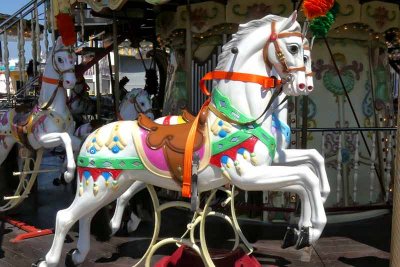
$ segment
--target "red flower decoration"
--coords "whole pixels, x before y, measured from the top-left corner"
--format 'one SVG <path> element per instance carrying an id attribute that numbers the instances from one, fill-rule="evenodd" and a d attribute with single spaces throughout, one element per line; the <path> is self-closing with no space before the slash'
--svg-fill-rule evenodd
<path id="1" fill-rule="evenodd" d="M 303 10 L 306 17 L 310 20 L 316 18 L 316 17 L 325 16 L 328 11 L 332 8 L 334 4 L 334 0 L 304 0 L 303 5 Z"/>
<path id="2" fill-rule="evenodd" d="M 76 42 L 76 35 L 75 28 L 72 16 L 66 13 L 59 13 L 56 17 L 58 30 L 62 38 L 62 41 L 65 46 L 70 46 L 75 44 Z"/>

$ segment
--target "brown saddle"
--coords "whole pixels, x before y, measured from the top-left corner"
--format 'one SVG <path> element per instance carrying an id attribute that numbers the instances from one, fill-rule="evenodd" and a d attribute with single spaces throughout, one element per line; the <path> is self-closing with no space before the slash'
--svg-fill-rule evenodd
<path id="1" fill-rule="evenodd" d="M 147 146 L 154 150 L 162 148 L 171 175 L 177 182 L 181 183 L 182 181 L 184 154 L 186 142 L 189 132 L 194 121 L 195 117 L 185 110 L 182 116 L 187 123 L 174 125 L 163 125 L 156 123 L 143 114 L 139 114 L 138 121 L 139 126 L 149 131 L 146 141 Z M 194 147 L 194 151 L 200 149 L 203 145 L 206 139 L 204 133 L 207 116 L 207 110 L 200 115 L 199 122 L 195 137 Z"/>

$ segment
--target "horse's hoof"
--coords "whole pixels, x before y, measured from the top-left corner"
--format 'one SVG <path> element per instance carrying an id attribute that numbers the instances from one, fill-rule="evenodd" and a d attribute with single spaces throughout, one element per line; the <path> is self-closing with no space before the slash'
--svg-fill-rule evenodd
<path id="1" fill-rule="evenodd" d="M 76 251 L 78 251 L 78 249 L 74 248 L 76 249 L 72 249 L 66 254 L 65 265 L 67 267 L 76 267 L 80 265 L 74 263 L 72 257 L 73 253 Z"/>
<path id="2" fill-rule="evenodd" d="M 32 263 L 31 267 L 39 267 L 41 263 L 45 262 L 46 261 L 42 258 L 37 261 L 38 262 Z"/>
<path id="3" fill-rule="evenodd" d="M 53 178 L 53 185 L 56 186 L 60 186 L 61 183 L 59 178 L 55 178 L 54 180 Z"/>
<path id="4" fill-rule="evenodd" d="M 296 245 L 296 243 L 298 239 L 298 235 L 294 227 L 287 227 L 287 230 L 284 237 L 283 242 L 281 246 L 282 250 L 283 249 Z"/>
<path id="5" fill-rule="evenodd" d="M 310 231 L 309 227 L 302 227 L 301 231 L 300 232 L 298 240 L 296 245 L 296 249 L 299 250 L 305 247 L 309 247 L 310 245 L 309 239 L 310 237 Z"/>
<path id="6" fill-rule="evenodd" d="M 73 175 L 74 172 L 65 171 L 64 174 L 64 180 L 66 183 L 70 183 L 74 177 L 74 173 Z"/>

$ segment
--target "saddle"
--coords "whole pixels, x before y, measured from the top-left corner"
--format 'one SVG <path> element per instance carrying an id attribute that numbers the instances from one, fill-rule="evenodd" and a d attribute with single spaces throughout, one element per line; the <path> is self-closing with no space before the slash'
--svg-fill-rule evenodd
<path id="1" fill-rule="evenodd" d="M 146 139 L 146 143 L 148 147 L 155 150 L 162 148 L 163 152 L 165 158 L 171 175 L 174 180 L 180 183 L 182 182 L 184 155 L 185 147 L 187 138 L 195 117 L 185 110 L 182 116 L 187 123 L 172 125 L 163 125 L 156 123 L 143 114 L 139 114 L 138 121 L 138 125 L 149 132 Z M 207 118 L 207 110 L 200 115 L 199 122 L 199 126 L 196 132 L 194 147 L 194 151 L 198 150 L 202 147 L 206 140 L 204 132 Z"/>
<path id="2" fill-rule="evenodd" d="M 13 127 L 12 126 L 15 135 L 23 145 L 29 147 L 29 143 L 27 139 L 27 128 L 29 125 L 33 120 L 34 115 L 30 107 L 22 105 L 23 106 L 17 106 L 14 110 L 14 114 L 12 123 Z"/>

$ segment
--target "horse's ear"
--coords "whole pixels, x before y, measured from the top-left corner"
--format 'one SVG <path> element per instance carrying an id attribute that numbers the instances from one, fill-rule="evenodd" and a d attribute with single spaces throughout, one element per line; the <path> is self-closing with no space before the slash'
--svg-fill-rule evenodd
<path id="1" fill-rule="evenodd" d="M 281 26 L 279 30 L 279 32 L 281 32 L 285 30 L 287 30 L 296 22 L 297 18 L 297 11 L 295 10 L 289 17 L 283 20 Z"/>
<path id="2" fill-rule="evenodd" d="M 58 49 L 62 47 L 63 46 L 63 42 L 61 36 L 59 36 L 56 41 L 55 47 L 57 48 L 55 49 Z"/>

